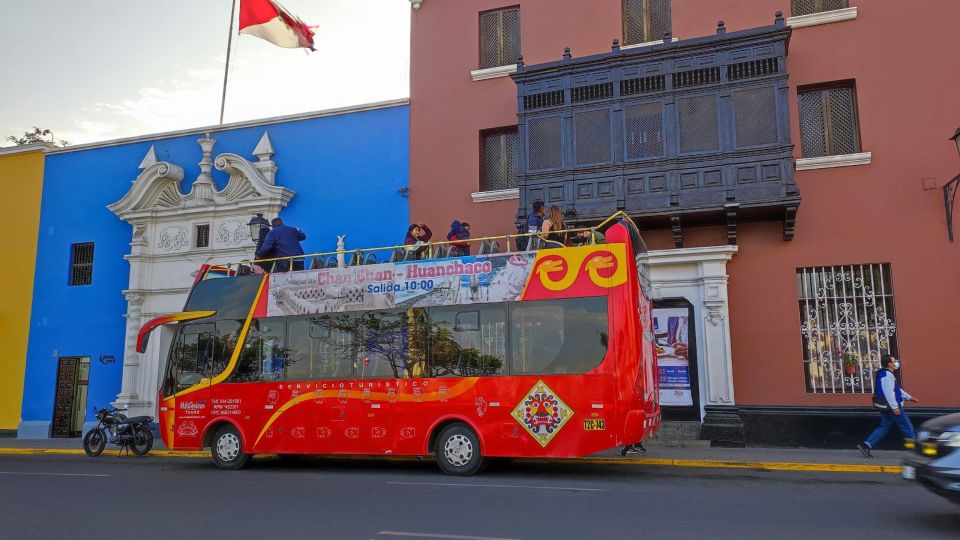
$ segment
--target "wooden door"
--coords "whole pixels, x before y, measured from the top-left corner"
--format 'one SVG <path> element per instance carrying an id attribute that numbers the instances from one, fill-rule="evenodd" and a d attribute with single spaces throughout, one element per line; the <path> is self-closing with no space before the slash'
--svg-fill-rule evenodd
<path id="1" fill-rule="evenodd" d="M 56 382 L 56 387 L 52 434 L 53 438 L 67 438 L 71 436 L 71 427 L 74 414 L 74 402 L 77 391 L 77 380 L 80 359 L 75 357 L 59 358 Z"/>

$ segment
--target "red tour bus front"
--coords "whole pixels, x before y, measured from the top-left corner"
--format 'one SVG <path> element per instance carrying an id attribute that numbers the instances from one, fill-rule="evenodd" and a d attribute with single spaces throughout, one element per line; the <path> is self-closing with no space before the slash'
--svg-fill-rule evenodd
<path id="1" fill-rule="evenodd" d="M 575 457 L 641 442 L 659 427 L 660 415 L 643 240 L 628 217 L 607 220 L 605 243 L 553 249 L 327 268 L 259 275 L 233 271 L 201 272 L 181 314 L 158 318 L 144 326 L 137 347 L 143 346 L 150 330 L 160 324 L 177 323 L 160 391 L 160 431 L 169 448 L 196 450 L 209 447 L 215 464 L 228 470 L 243 467 L 253 454 L 351 454 L 434 455 L 447 474 L 470 475 L 480 470 L 486 457 Z"/>

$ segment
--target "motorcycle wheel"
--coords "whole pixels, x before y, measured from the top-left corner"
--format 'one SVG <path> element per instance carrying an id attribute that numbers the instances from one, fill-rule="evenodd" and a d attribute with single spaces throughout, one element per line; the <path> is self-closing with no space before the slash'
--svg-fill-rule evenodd
<path id="1" fill-rule="evenodd" d="M 146 455 L 152 448 L 154 440 L 152 432 L 144 426 L 138 426 L 134 431 L 134 437 L 131 443 L 131 449 L 133 453 L 139 456 Z"/>
<path id="2" fill-rule="evenodd" d="M 91 457 L 96 457 L 100 455 L 104 449 L 106 444 L 106 433 L 101 429 L 93 429 L 86 433 L 83 439 L 83 447 L 86 454 Z"/>

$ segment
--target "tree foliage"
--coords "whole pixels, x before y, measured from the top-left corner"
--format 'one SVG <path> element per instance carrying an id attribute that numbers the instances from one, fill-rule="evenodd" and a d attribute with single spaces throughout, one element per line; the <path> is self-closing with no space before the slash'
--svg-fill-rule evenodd
<path id="1" fill-rule="evenodd" d="M 26 131 L 23 136 L 19 137 L 15 136 L 8 136 L 5 140 L 12 142 L 17 145 L 22 145 L 47 142 L 62 147 L 70 144 L 69 141 L 62 139 L 56 140 L 53 132 L 49 129 L 41 129 L 35 126 L 32 131 Z"/>

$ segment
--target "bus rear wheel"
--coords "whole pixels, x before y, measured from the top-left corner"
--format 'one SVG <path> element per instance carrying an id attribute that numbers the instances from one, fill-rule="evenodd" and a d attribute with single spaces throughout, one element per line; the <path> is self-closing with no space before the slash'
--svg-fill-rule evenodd
<path id="1" fill-rule="evenodd" d="M 444 428 L 437 439 L 435 449 L 438 465 L 445 474 L 457 476 L 471 476 L 481 471 L 486 461 L 482 454 L 478 438 L 472 429 L 462 424 L 454 424 Z"/>
<path id="2" fill-rule="evenodd" d="M 235 427 L 231 425 L 225 425 L 218 429 L 211 444 L 211 456 L 216 466 L 221 469 L 228 470 L 234 470 L 242 468 L 248 464 L 252 455 L 244 452 L 242 440 L 239 433 Z"/>

